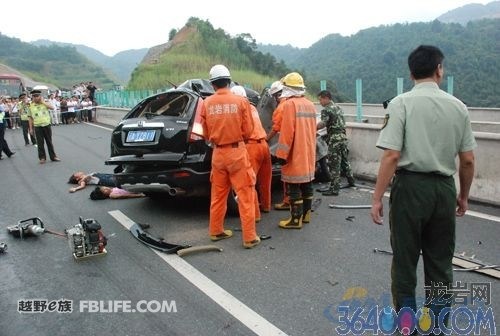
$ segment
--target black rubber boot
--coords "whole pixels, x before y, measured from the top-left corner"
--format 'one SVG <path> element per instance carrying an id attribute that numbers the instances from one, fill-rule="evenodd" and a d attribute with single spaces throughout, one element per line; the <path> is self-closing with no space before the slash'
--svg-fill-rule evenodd
<path id="1" fill-rule="evenodd" d="M 301 229 L 302 227 L 303 204 L 303 201 L 301 200 L 294 201 L 290 200 L 290 209 L 291 217 L 287 219 L 281 220 L 279 224 L 279 227 L 286 229 Z"/>
<path id="2" fill-rule="evenodd" d="M 312 206 L 313 197 L 303 198 L 303 210 L 302 223 L 310 223 L 311 218 Z"/>

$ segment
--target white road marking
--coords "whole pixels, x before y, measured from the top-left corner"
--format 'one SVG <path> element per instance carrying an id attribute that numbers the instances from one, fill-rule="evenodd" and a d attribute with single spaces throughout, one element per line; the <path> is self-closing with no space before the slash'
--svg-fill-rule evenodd
<path id="1" fill-rule="evenodd" d="M 113 131 L 113 128 L 106 127 L 92 123 L 87 122 L 83 122 L 84 124 L 88 124 L 87 125 L 96 127 L 110 131 Z"/>
<path id="2" fill-rule="evenodd" d="M 468 211 L 464 214 L 466 215 L 479 218 L 497 222 L 500 222 L 500 217 L 492 215 L 485 214 L 480 212 L 470 210 L 466 210 Z"/>
<path id="3" fill-rule="evenodd" d="M 228 312 L 245 325 L 257 335 L 268 336 L 280 335 L 285 336 L 288 335 L 247 306 L 204 275 L 179 256 L 175 254 L 166 254 L 156 250 L 152 249 L 155 253 L 189 281 Z M 116 210 L 107 212 L 126 228 L 129 229 L 135 222 L 129 218 L 119 210 Z"/>

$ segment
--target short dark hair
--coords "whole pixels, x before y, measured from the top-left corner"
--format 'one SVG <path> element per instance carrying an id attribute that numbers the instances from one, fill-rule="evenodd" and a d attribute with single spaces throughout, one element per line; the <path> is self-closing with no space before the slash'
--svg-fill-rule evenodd
<path id="1" fill-rule="evenodd" d="M 427 78 L 432 76 L 438 67 L 442 63 L 444 59 L 444 55 L 440 49 L 434 46 L 428 45 L 419 45 L 416 49 L 412 51 L 408 57 L 408 65 L 411 73 L 414 79 L 418 80 L 419 79 Z"/>
<path id="2" fill-rule="evenodd" d="M 211 82 L 213 86 L 214 86 L 217 88 L 224 88 L 229 87 L 230 83 L 231 83 L 231 79 L 227 78 L 222 78 L 215 80 Z"/>
<path id="3" fill-rule="evenodd" d="M 318 97 L 325 98 L 327 98 L 332 99 L 332 95 L 330 91 L 326 90 L 323 90 L 318 93 Z"/>
<path id="4" fill-rule="evenodd" d="M 78 184 L 78 179 L 73 175 L 75 174 L 72 174 L 69 179 L 68 182 L 68 184 Z"/>
<path id="5" fill-rule="evenodd" d="M 96 187 L 90 194 L 90 199 L 93 200 L 102 200 L 107 198 L 107 197 L 102 191 L 100 187 Z"/>

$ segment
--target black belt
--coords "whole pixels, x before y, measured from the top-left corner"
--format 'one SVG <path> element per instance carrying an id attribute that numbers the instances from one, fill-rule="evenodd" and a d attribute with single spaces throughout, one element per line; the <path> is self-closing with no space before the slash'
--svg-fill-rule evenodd
<path id="1" fill-rule="evenodd" d="M 438 173 L 440 172 L 417 172 L 404 169 L 397 169 L 395 173 L 397 175 L 417 175 L 426 176 L 445 177 L 450 177 L 445 175 Z"/>
<path id="2" fill-rule="evenodd" d="M 215 145 L 217 149 L 218 148 L 230 148 L 228 147 L 237 148 L 239 147 L 239 142 L 234 142 L 232 143 L 220 145 L 215 144 L 217 145 Z"/>
<path id="3" fill-rule="evenodd" d="M 255 140 L 253 139 L 247 139 L 245 142 L 245 143 L 250 144 L 255 144 L 264 142 L 264 139 Z"/>

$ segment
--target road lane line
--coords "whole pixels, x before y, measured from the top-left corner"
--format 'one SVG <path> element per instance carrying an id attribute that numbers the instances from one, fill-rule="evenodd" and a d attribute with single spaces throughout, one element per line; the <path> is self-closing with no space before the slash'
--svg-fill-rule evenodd
<path id="1" fill-rule="evenodd" d="M 83 122 L 84 124 L 88 124 L 87 125 L 96 127 L 110 131 L 113 131 L 113 128 L 111 128 L 103 126 L 88 122 Z"/>
<path id="2" fill-rule="evenodd" d="M 152 249 L 155 253 L 195 286 L 246 326 L 257 335 L 268 336 L 272 336 L 277 335 L 286 336 L 287 334 L 278 328 L 240 301 L 207 277 L 179 256 L 175 254 L 166 254 L 156 250 Z M 108 213 L 126 228 L 130 231 L 130 227 L 135 223 L 119 210 L 108 211 Z"/>
<path id="3" fill-rule="evenodd" d="M 464 214 L 466 215 L 479 218 L 484 219 L 491 221 L 500 222 L 500 217 L 492 215 L 485 214 L 480 212 L 470 210 L 466 210 L 468 211 Z"/>

